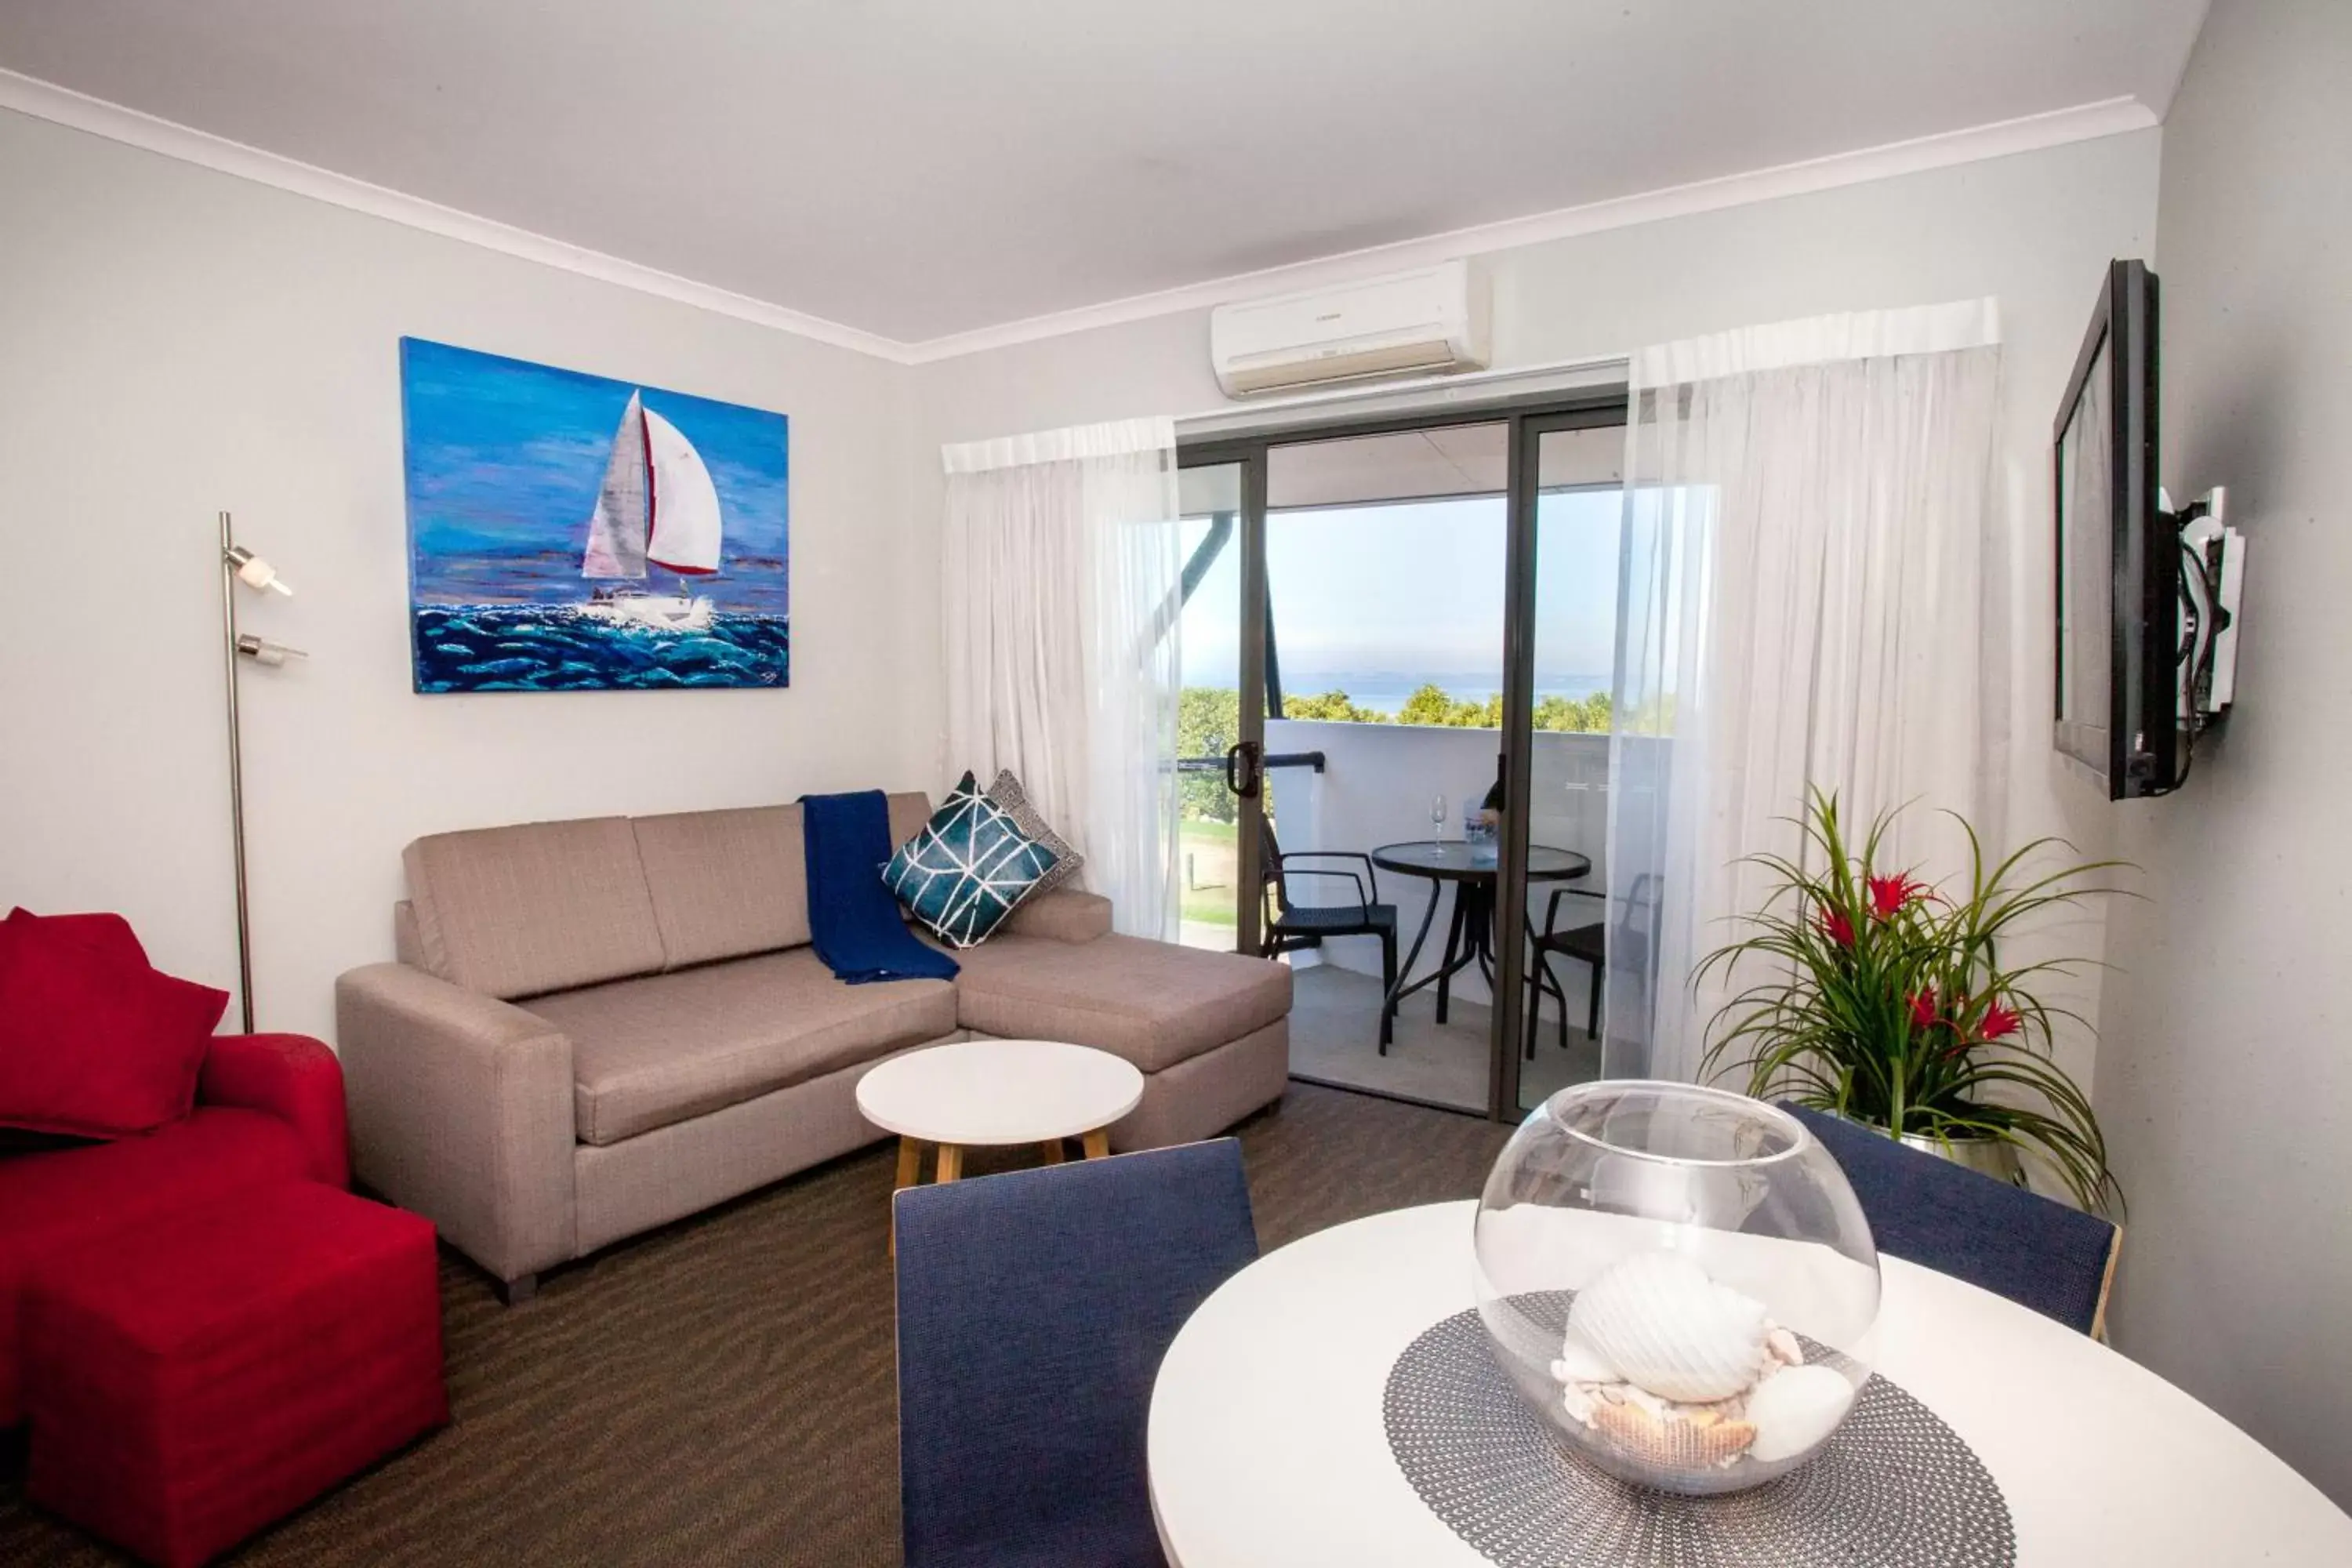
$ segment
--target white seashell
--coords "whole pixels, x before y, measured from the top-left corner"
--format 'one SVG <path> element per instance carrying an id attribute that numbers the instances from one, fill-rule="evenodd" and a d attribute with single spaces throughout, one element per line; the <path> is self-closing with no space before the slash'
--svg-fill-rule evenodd
<path id="1" fill-rule="evenodd" d="M 1565 1408 L 1573 1418 L 1588 1426 L 1592 1424 L 1596 1399 L 1580 1385 L 1571 1382 L 1564 1384 L 1562 1390 L 1562 1402 Z"/>
<path id="2" fill-rule="evenodd" d="M 1767 1335 L 1767 1347 L 1772 1356 L 1780 1363 L 1790 1365 L 1802 1364 L 1804 1360 L 1801 1347 L 1795 1335 L 1784 1328 L 1773 1326 Z"/>
<path id="3" fill-rule="evenodd" d="M 1853 1389 L 1845 1377 L 1829 1366 L 1817 1364 L 1788 1367 L 1757 1387 L 1747 1402 L 1746 1418 L 1757 1434 L 1747 1453 L 1752 1459 L 1767 1463 L 1803 1455 L 1827 1437 L 1844 1417 L 1853 1399 Z"/>
<path id="4" fill-rule="evenodd" d="M 1620 1381 L 1620 1375 L 1575 1328 L 1571 1327 L 1566 1331 L 1559 1358 L 1553 1363 L 1551 1369 L 1554 1378 L 1562 1382 L 1605 1383 Z"/>
<path id="5" fill-rule="evenodd" d="M 1710 1279 L 1695 1259 L 1662 1250 L 1633 1255 L 1618 1261 L 1576 1296 L 1570 1310 L 1570 1328 L 1624 1379 L 1664 1399 L 1705 1404 L 1738 1395 L 1756 1383 L 1766 1358 L 1767 1316 L 1763 1303 Z"/>

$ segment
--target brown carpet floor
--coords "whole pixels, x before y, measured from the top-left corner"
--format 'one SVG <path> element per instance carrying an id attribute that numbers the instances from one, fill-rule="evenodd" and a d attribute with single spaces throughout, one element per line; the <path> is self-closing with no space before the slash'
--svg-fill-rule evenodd
<path id="1" fill-rule="evenodd" d="M 885 1565 L 898 1562 L 892 1286 L 885 1234 L 894 1149 L 881 1144 L 548 1276 L 536 1301 L 508 1310 L 472 1266 L 446 1254 L 442 1272 L 453 1424 L 258 1537 L 228 1560 L 238 1564 L 696 1563 Z M 1399 1206 L 1475 1195 L 1509 1130 L 1470 1118 L 1296 1083 L 1281 1104 L 1240 1127 L 1259 1236 L 1265 1250 L 1336 1223 Z M 22 1501 L 20 1451 L 0 1465 L 0 1564 L 102 1564 L 121 1557 Z"/>

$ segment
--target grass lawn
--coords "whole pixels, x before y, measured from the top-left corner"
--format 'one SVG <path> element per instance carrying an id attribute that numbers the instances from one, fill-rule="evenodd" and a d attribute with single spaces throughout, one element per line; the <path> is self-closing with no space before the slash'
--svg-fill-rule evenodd
<path id="1" fill-rule="evenodd" d="M 1181 919 L 1192 922 L 1229 925 L 1235 921 L 1236 825 L 1187 818 L 1181 823 L 1180 837 L 1180 874 L 1185 878 L 1181 898 Z"/>

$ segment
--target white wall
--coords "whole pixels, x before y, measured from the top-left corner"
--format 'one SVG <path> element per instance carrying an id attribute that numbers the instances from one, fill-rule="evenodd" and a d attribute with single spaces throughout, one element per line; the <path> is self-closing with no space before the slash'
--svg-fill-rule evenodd
<path id="1" fill-rule="evenodd" d="M 261 1024 L 331 1035 L 333 975 L 387 955 L 402 845 L 426 831 L 535 818 L 789 800 L 807 789 L 930 785 L 940 723 L 930 575 L 936 510 L 906 503 L 907 369 L 425 234 L 4 111 L 0 115 L 0 510 L 9 584 L 0 626 L 0 904 L 124 910 L 163 967 L 228 987 L 235 976 L 215 542 L 217 509 L 299 588 L 294 600 L 249 605 L 248 627 L 310 650 L 308 665 L 246 672 L 247 773 Z M 416 697 L 410 689 L 397 340 L 406 333 L 785 412 L 793 418 L 793 671 L 789 691 Z"/>
<path id="2" fill-rule="evenodd" d="M 2251 548 L 2236 710 L 2199 750 L 2189 784 L 2179 795 L 2116 808 L 2126 824 L 2119 851 L 2147 868 L 2147 902 L 2121 910 L 2113 929 L 2097 1102 L 2131 1205 L 2113 1320 L 2116 1343 L 2239 1422 L 2345 1504 L 2352 1506 L 2352 1347 L 2341 1304 L 2352 1298 L 2352 1044 L 2342 978 L 2352 941 L 2352 846 L 2342 783 L 2352 769 L 2352 124 L 2343 95 L 2352 78 L 2352 6 L 2216 1 L 2168 122 L 2160 212 L 2162 472 L 2177 498 L 2224 482 Z"/>
<path id="3" fill-rule="evenodd" d="M 2050 523 L 2044 459 L 2050 421 L 2108 259 L 2148 254 L 2154 237 L 2160 132 L 2146 132 L 1530 247 L 1492 257 L 1496 365 L 1506 367 L 1601 355 L 1707 331 L 1832 311 L 1928 303 L 1990 294 L 2000 299 L 2006 343 L 2003 438 L 2015 537 L 2000 540 L 1998 560 L 2015 622 L 1998 645 L 2009 652 L 2012 732 L 2005 823 L 1986 825 L 2011 841 L 2059 832 L 2094 854 L 2112 830 L 2104 805 L 2050 752 Z M 936 506 L 939 443 L 1148 413 L 1184 414 L 1222 405 L 1208 367 L 1205 312 L 1189 312 L 923 366 L 917 384 L 919 429 L 910 467 Z M 2101 933 L 2094 923 L 2056 936 L 2068 949 L 2096 959 Z M 2047 999 L 2095 1010 L 2095 973 Z M 2087 1040 L 2063 1040 L 2060 1059 L 2088 1079 L 2093 1059 Z"/>

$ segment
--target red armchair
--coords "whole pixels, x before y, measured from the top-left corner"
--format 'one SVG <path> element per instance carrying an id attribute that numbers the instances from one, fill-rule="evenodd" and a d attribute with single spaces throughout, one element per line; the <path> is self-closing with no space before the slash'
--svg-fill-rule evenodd
<path id="1" fill-rule="evenodd" d="M 217 1200 L 243 1190 L 305 1179 L 347 1187 L 349 1172 L 342 1075 L 335 1055 L 318 1040 L 287 1034 L 215 1037 L 206 1050 L 193 1113 L 141 1136 L 0 1157 L 0 1427 L 21 1419 L 18 1297 L 26 1279 L 41 1258 L 105 1237 L 108 1233 Z"/>

